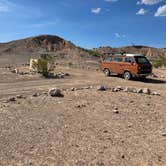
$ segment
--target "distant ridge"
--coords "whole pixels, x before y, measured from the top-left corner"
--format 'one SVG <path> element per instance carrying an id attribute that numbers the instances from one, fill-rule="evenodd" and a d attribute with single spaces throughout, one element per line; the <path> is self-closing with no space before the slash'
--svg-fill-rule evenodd
<path id="1" fill-rule="evenodd" d="M 139 45 L 132 45 L 134 46 L 129 46 L 116 48 L 108 47 L 110 46 L 104 47 L 103 47 L 96 48 L 92 49 L 102 54 L 108 54 L 112 52 L 119 52 L 134 53 L 138 53 L 143 54 L 150 58 L 166 58 L 166 49 L 164 48 L 156 48 L 147 46 Z"/>
<path id="2" fill-rule="evenodd" d="M 89 50 L 79 47 L 78 47 L 71 42 L 64 39 L 58 36 L 54 35 L 53 35 L 43 34 L 45 35 L 41 35 L 18 40 L 12 41 L 5 43 L 0 43 L 0 65 L 9 64 L 25 63 L 29 62 L 29 59 L 38 57 L 42 54 L 45 53 L 50 54 L 54 56 L 56 61 L 60 61 L 63 63 L 84 63 L 87 61 L 96 61 L 96 63 L 99 59 L 99 55 L 108 54 L 112 52 L 117 52 L 136 53 L 140 53 L 144 54 L 150 58 L 152 59 L 159 58 L 166 58 L 166 49 L 164 48 L 156 48 L 147 46 L 139 45 L 135 45 L 123 47 L 115 48 L 109 46 L 96 48 Z"/>

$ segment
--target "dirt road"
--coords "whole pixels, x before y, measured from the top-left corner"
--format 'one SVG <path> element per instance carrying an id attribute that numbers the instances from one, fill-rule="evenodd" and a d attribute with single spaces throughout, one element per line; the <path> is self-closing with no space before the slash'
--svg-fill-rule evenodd
<path id="1" fill-rule="evenodd" d="M 65 79 L 44 79 L 38 76 L 29 76 L 13 74 L 8 71 L 4 70 L 1 69 L 0 76 L 1 80 L 0 81 L 0 98 L 7 96 L 9 96 L 19 94 L 31 94 L 32 92 L 46 90 L 50 89 L 52 87 L 64 88 L 77 87 L 92 85 L 99 85 L 118 86 L 116 85 L 122 86 L 135 87 L 140 88 L 144 87 L 151 88 L 158 91 L 162 93 L 165 93 L 166 83 L 166 79 L 162 79 L 150 78 L 147 81 L 143 82 L 137 80 L 127 81 L 123 80 L 123 79 L 116 76 L 110 77 L 105 77 L 103 73 L 101 71 L 83 70 L 79 69 L 63 68 L 61 67 L 56 70 L 66 72 L 70 74 L 70 77 L 66 77 Z M 166 71 L 159 71 L 163 73 L 162 74 L 166 73 Z"/>

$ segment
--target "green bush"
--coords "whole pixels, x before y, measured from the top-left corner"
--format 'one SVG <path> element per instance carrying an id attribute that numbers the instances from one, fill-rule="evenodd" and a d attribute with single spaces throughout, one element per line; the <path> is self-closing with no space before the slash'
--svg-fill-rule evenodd
<path id="1" fill-rule="evenodd" d="M 50 55 L 46 54 L 42 54 L 36 63 L 34 60 L 33 64 L 33 68 L 36 68 L 38 72 L 42 74 L 44 77 L 48 77 L 49 73 L 48 68 L 48 64 L 53 62 L 53 59 Z"/>
<path id="2" fill-rule="evenodd" d="M 101 57 L 101 53 L 97 52 L 99 51 L 89 50 L 88 53 L 92 56 L 97 57 Z"/>
<path id="3" fill-rule="evenodd" d="M 153 60 L 152 63 L 155 68 L 159 68 L 164 66 L 165 68 L 166 66 L 166 58 L 161 58 L 163 59 Z"/>
<path id="4" fill-rule="evenodd" d="M 73 66 L 73 63 L 72 62 L 68 62 L 69 67 L 70 66 Z"/>

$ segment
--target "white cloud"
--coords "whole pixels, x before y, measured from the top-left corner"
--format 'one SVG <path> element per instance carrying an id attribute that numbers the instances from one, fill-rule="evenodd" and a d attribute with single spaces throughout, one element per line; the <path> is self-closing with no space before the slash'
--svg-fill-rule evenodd
<path id="1" fill-rule="evenodd" d="M 55 21 L 45 22 L 38 23 L 27 26 L 29 28 L 42 28 L 50 26 L 54 26 L 57 25 L 57 21 L 58 22 L 56 19 Z"/>
<path id="2" fill-rule="evenodd" d="M 7 0 L 0 0 L 0 13 L 3 13 L 1 12 L 5 13 L 9 12 L 13 14 L 12 15 L 16 17 L 29 18 L 39 18 L 43 16 L 42 11 L 38 8 L 31 6 L 24 6 L 20 4 L 16 3 L 11 2 L 13 1 Z"/>
<path id="3" fill-rule="evenodd" d="M 127 35 L 117 33 L 113 34 L 116 36 L 114 37 L 121 38 L 125 38 L 126 36 Z"/>
<path id="4" fill-rule="evenodd" d="M 101 12 L 101 8 L 93 8 L 92 7 L 91 12 L 95 14 L 99 14 Z"/>
<path id="5" fill-rule="evenodd" d="M 121 37 L 119 33 L 115 33 L 115 35 L 118 39 L 119 38 Z"/>
<path id="6" fill-rule="evenodd" d="M 4 0 L 0 0 L 0 12 L 10 12 L 11 11 L 10 7 L 10 3 L 8 1 Z"/>
<path id="7" fill-rule="evenodd" d="M 157 4 L 165 0 L 140 0 L 142 1 L 137 1 L 137 5 L 143 4 L 148 5 L 152 5 Z"/>
<path id="8" fill-rule="evenodd" d="M 157 10 L 154 16 L 157 17 L 159 17 L 166 16 L 166 5 L 162 6 L 160 6 Z"/>
<path id="9" fill-rule="evenodd" d="M 145 9 L 141 8 L 136 14 L 137 15 L 145 15 L 147 12 Z"/>
<path id="10" fill-rule="evenodd" d="M 117 2 L 119 0 L 104 0 L 107 2 Z"/>
<path id="11" fill-rule="evenodd" d="M 112 10 L 108 9 L 105 9 L 106 12 L 110 12 Z"/>

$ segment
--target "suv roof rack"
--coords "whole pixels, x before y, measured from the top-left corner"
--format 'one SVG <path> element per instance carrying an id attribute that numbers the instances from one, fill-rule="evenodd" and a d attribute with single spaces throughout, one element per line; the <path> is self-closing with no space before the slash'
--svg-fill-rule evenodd
<path id="1" fill-rule="evenodd" d="M 127 53 L 123 52 L 112 52 L 110 53 L 109 54 L 109 55 L 114 56 L 123 56 Z"/>

